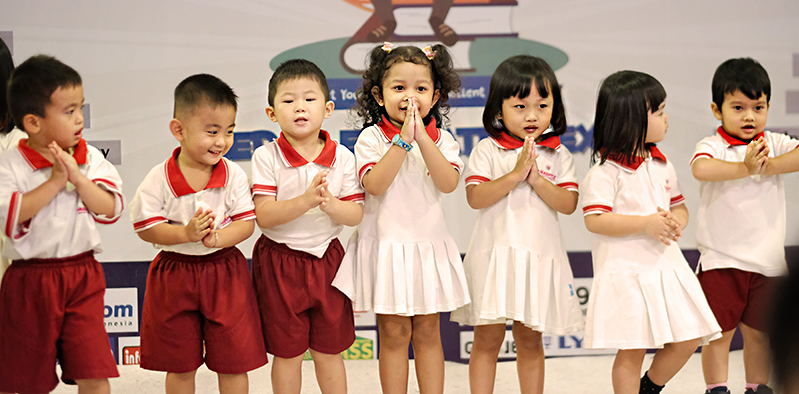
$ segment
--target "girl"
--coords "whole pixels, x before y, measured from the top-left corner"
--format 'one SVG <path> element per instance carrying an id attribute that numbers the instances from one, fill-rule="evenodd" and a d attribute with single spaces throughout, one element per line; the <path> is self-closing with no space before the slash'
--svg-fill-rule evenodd
<path id="1" fill-rule="evenodd" d="M 612 380 L 615 393 L 657 393 L 682 367 L 698 346 L 720 336 L 720 329 L 705 299 L 699 284 L 676 243 L 688 221 L 688 214 L 672 165 L 654 144 L 664 139 L 668 125 L 668 117 L 664 112 L 666 94 L 661 84 L 650 75 L 632 71 L 620 71 L 606 78 L 599 91 L 594 128 L 593 161 L 600 160 L 589 171 L 584 182 L 585 196 L 583 206 L 585 225 L 593 235 L 594 279 L 588 307 L 585 342 L 585 348 L 619 348 L 613 367 Z M 659 348 L 648 371 L 639 379 L 646 348 Z"/>
<path id="2" fill-rule="evenodd" d="M 453 312 L 452 321 L 475 326 L 469 368 L 471 393 L 493 393 L 498 354 L 505 337 L 507 319 L 513 321 L 512 331 L 516 345 L 521 393 L 543 393 L 544 359 L 542 331 L 561 335 L 584 328 L 581 308 L 573 290 L 571 269 L 561 240 L 557 213 L 570 214 L 575 210 L 578 198 L 576 176 L 571 154 L 560 142 L 559 136 L 567 130 L 559 84 L 552 69 L 543 59 L 521 54 L 510 58 L 500 64 L 492 77 L 482 123 L 490 137 L 480 141 L 472 151 L 466 175 L 466 192 L 469 205 L 481 212 L 464 262 L 472 303 Z"/>
<path id="3" fill-rule="evenodd" d="M 355 146 L 356 164 L 365 190 L 364 217 L 359 230 L 350 241 L 344 260 L 333 284 L 353 300 L 355 310 L 372 310 L 376 312 L 380 338 L 379 365 L 381 384 L 384 393 L 407 393 L 408 377 L 408 344 L 412 343 L 415 354 L 417 379 L 421 393 L 443 393 L 444 360 L 439 331 L 439 312 L 452 310 L 469 302 L 466 282 L 458 250 L 447 230 L 442 211 L 441 194 L 453 191 L 458 184 L 461 166 L 458 144 L 450 134 L 437 128 L 449 108 L 446 104 L 449 94 L 459 89 L 460 81 L 454 70 L 450 55 L 442 45 L 421 49 L 411 46 L 395 48 L 388 43 L 370 52 L 370 64 L 364 75 L 364 84 L 358 95 L 357 113 L 364 120 L 364 128 Z"/>

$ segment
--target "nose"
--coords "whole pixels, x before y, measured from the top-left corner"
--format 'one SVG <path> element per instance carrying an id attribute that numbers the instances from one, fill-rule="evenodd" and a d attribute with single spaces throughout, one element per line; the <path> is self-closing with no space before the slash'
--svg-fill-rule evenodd
<path id="1" fill-rule="evenodd" d="M 76 120 L 77 124 L 83 124 L 84 120 L 83 112 L 83 108 L 82 107 L 77 111 L 77 115 Z"/>

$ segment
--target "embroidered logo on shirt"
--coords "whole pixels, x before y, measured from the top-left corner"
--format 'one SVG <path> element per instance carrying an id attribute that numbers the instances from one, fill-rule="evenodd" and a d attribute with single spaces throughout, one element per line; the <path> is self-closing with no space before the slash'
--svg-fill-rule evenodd
<path id="1" fill-rule="evenodd" d="M 666 179 L 665 182 L 665 187 L 666 191 L 671 191 L 671 187 L 668 179 Z"/>

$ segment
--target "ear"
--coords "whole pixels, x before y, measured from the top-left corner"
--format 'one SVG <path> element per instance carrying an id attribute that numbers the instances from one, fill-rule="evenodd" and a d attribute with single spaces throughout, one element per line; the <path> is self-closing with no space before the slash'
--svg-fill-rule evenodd
<path id="1" fill-rule="evenodd" d="M 714 101 L 712 104 L 711 102 L 711 109 L 713 113 L 717 120 L 721 120 L 722 118 L 722 114 L 720 109 Z"/>
<path id="2" fill-rule="evenodd" d="M 23 117 L 22 122 L 22 129 L 28 133 L 35 134 L 39 132 L 41 128 L 41 124 L 40 119 L 38 116 L 32 114 L 28 114 Z"/>
<path id="3" fill-rule="evenodd" d="M 328 119 L 332 114 L 335 108 L 335 103 L 332 101 L 327 101 L 325 105 L 324 119 Z"/>
<path id="4" fill-rule="evenodd" d="M 278 121 L 275 110 L 273 106 L 269 106 L 265 108 L 265 112 L 270 121 L 277 123 Z"/>
<path id="5" fill-rule="evenodd" d="M 185 133 L 186 131 L 181 121 L 176 118 L 174 118 L 170 121 L 169 126 L 170 130 L 173 135 L 179 142 L 183 142 L 185 138 Z"/>
<path id="6" fill-rule="evenodd" d="M 377 86 L 373 86 L 371 90 L 371 92 L 373 96 L 377 102 L 379 106 L 383 106 L 384 104 L 381 91 L 379 87 Z"/>
<path id="7" fill-rule="evenodd" d="M 431 105 L 431 107 L 435 105 L 439 99 L 440 97 L 440 90 L 438 89 L 436 89 L 434 93 L 433 99 Z"/>

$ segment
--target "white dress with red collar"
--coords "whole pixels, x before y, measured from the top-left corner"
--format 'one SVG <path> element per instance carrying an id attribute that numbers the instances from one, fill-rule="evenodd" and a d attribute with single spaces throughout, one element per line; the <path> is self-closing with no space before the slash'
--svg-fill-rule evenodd
<path id="1" fill-rule="evenodd" d="M 256 149 L 253 155 L 253 195 L 273 195 L 279 201 L 292 199 L 304 193 L 318 172 L 328 170 L 328 189 L 332 195 L 343 201 L 364 202 L 364 193 L 357 176 L 354 156 L 347 148 L 333 140 L 326 131 L 322 130 L 319 137 L 325 139 L 325 144 L 320 154 L 314 161 L 309 163 L 291 146 L 282 133 L 278 139 Z M 321 258 L 327 249 L 329 244 L 343 230 L 343 225 L 334 221 L 318 207 L 309 210 L 299 217 L 287 223 L 270 228 L 259 228 L 264 235 L 276 242 L 284 244 L 293 249 L 303 251 Z"/>
<path id="2" fill-rule="evenodd" d="M 480 210 L 464 262 L 472 302 L 452 312 L 451 320 L 467 325 L 505 324 L 506 320 L 520 321 L 534 330 L 559 335 L 581 330 L 584 326 L 583 315 L 573 287 L 573 277 L 567 255 L 562 243 L 557 212 L 546 204 L 525 180 L 521 182 L 504 197 L 491 206 Z M 475 185 L 502 177 L 513 170 L 523 143 L 503 133 L 503 138 L 496 139 L 492 137 L 481 140 L 472 151 L 465 174 L 467 186 Z M 551 137 L 536 145 L 538 173 L 554 184 L 571 191 L 577 191 L 576 173 L 571 155 L 567 148 L 561 145 L 559 137 Z"/>
<path id="3" fill-rule="evenodd" d="M 708 305 L 698 281 L 688 264 L 676 242 L 666 245 L 645 233 L 621 237 L 592 234 L 592 253 L 594 269 L 594 278 L 588 305 L 584 348 L 614 348 L 623 349 L 662 348 L 664 344 L 700 338 L 702 345 L 720 336 L 721 329 Z M 607 213 L 630 215 L 650 215 L 656 213 L 658 207 L 665 209 L 684 203 L 673 167 L 656 147 L 651 147 L 649 159 L 638 159 L 630 166 L 609 160 L 590 169 L 582 186 L 584 215 Z"/>
<path id="4" fill-rule="evenodd" d="M 97 253 L 102 251 L 100 235 L 96 224 L 109 224 L 117 221 L 123 209 L 123 197 L 121 191 L 121 179 L 115 167 L 105 159 L 101 152 L 81 139 L 73 152 L 73 156 L 78 164 L 81 172 L 101 188 L 115 195 L 115 210 L 113 218 L 89 211 L 76 191 L 68 187 L 61 190 L 51 202 L 46 205 L 31 219 L 21 224 L 17 224 L 23 194 L 34 189 L 48 180 L 52 172 L 52 164 L 26 144 L 27 139 L 21 139 L 16 149 L 9 150 L 0 155 L 0 219 L 4 225 L 4 234 L 7 239 L 3 246 L 2 256 L 9 259 L 56 258 L 73 256 L 91 250 Z"/>
<path id="5" fill-rule="evenodd" d="M 130 213 L 135 232 L 146 230 L 160 223 L 166 223 L 184 226 L 190 221 L 199 208 L 212 210 L 216 216 L 213 227 L 220 230 L 235 220 L 255 220 L 254 207 L 246 174 L 239 166 L 223 157 L 214 168 L 209 181 L 203 190 L 195 191 L 189 186 L 176 162 L 180 148 L 176 148 L 171 157 L 151 170 L 140 185 L 130 205 Z M 207 248 L 199 241 L 173 245 L 153 244 L 158 249 L 190 255 L 207 255 L 221 248 Z"/>
<path id="6" fill-rule="evenodd" d="M 732 180 L 711 182 L 700 181 L 700 204 L 697 214 L 697 246 L 701 253 L 700 270 L 732 268 L 761 274 L 765 276 L 778 276 L 788 273 L 784 251 L 786 232 L 786 208 L 784 175 L 769 176 L 755 176 Z M 697 144 L 691 164 L 701 157 L 708 157 L 729 162 L 742 162 L 746 153 L 747 142 L 736 139 L 719 127 L 716 134 L 703 139 Z M 773 158 L 792 151 L 799 146 L 799 140 L 786 135 L 766 131 L 755 138 L 764 138 L 770 150 L 769 157 Z"/>
<path id="7" fill-rule="evenodd" d="M 386 193 L 377 197 L 366 193 L 363 220 L 356 234 L 350 239 L 344 259 L 333 284 L 354 301 L 355 311 L 372 310 L 377 313 L 409 316 L 453 310 L 470 302 L 461 259 L 456 244 L 447 229 L 443 213 L 442 194 L 433 183 L 419 149 L 415 142 Z M 391 138 L 401 130 L 385 120 L 362 131 L 354 148 L 360 180 L 392 146 Z M 447 160 L 460 172 L 463 164 L 459 157 L 459 145 L 449 133 L 436 128 L 434 119 L 425 129 Z"/>

